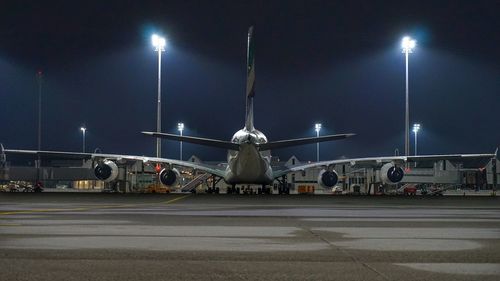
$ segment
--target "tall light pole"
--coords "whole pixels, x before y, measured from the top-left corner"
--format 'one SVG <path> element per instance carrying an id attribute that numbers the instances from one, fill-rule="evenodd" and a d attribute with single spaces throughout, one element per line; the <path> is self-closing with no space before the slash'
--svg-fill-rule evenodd
<path id="1" fill-rule="evenodd" d="M 419 129 L 420 131 L 421 125 L 417 123 L 413 125 L 413 130 L 415 139 L 414 144 L 415 148 L 414 149 L 414 153 L 416 157 L 417 154 L 417 136 Z"/>
<path id="2" fill-rule="evenodd" d="M 37 71 L 38 93 L 38 143 L 37 147 L 39 152 L 41 149 L 41 133 L 42 129 L 41 128 L 42 108 L 42 76 L 43 74 L 41 70 Z"/>
<path id="3" fill-rule="evenodd" d="M 85 127 L 81 127 L 80 129 L 82 132 L 83 145 L 82 146 L 82 152 L 85 153 L 85 147 L 86 147 L 85 143 L 86 131 L 87 129 Z"/>
<path id="4" fill-rule="evenodd" d="M 180 132 L 180 136 L 184 135 L 183 134 L 184 127 L 184 123 L 179 123 L 177 124 L 178 126 L 178 131 Z M 181 140 L 180 142 L 180 159 L 182 162 L 182 146 L 183 142 Z"/>
<path id="5" fill-rule="evenodd" d="M 320 123 L 316 123 L 315 126 L 316 136 L 319 137 L 320 131 L 322 127 L 322 124 Z M 317 144 L 317 161 L 318 163 L 320 158 L 319 155 L 319 141 Z"/>
<path id="6" fill-rule="evenodd" d="M 166 39 L 155 34 L 153 35 L 152 36 L 152 44 L 154 47 L 156 52 L 158 52 L 158 87 L 157 108 L 157 132 L 161 132 L 161 55 L 164 50 L 165 52 Z M 159 159 L 161 156 L 161 139 L 157 137 L 156 148 L 157 148 L 156 155 Z"/>
<path id="7" fill-rule="evenodd" d="M 412 53 L 412 49 L 416 46 L 416 41 L 407 36 L 406 36 L 402 38 L 401 48 L 402 46 L 402 51 L 405 55 L 405 81 L 406 99 L 405 122 L 405 156 L 409 156 L 409 102 L 408 69 L 408 63 L 409 53 Z"/>

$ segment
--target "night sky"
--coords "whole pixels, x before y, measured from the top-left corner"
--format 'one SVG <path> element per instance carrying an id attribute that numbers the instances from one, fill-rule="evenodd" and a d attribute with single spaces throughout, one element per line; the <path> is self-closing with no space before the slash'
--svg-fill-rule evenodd
<path id="1" fill-rule="evenodd" d="M 409 35 L 417 39 L 417 47 L 410 57 L 410 123 L 418 122 L 423 124 L 418 136 L 419 154 L 453 153 L 491 153 L 500 143 L 500 1 L 203 1 L 171 1 L 1 1 L 0 6 L 0 140 L 7 148 L 35 149 L 37 145 L 37 70 L 43 70 L 43 150 L 81 151 L 82 144 L 80 126 L 87 126 L 87 150 L 98 148 L 103 152 L 154 156 L 155 141 L 139 132 L 156 129 L 157 57 L 149 40 L 153 31 L 167 36 L 167 49 L 162 63 L 163 131 L 175 134 L 178 121 L 186 123 L 184 134 L 227 140 L 244 125 L 246 39 L 248 26 L 255 25 L 256 45 L 256 78 L 255 125 L 271 140 L 314 136 L 314 122 L 322 122 L 321 134 L 354 133 L 359 135 L 346 140 L 321 144 L 321 156 L 323 160 L 341 157 L 386 156 L 394 154 L 395 148 L 404 151 L 404 56 L 399 48 L 402 35 Z M 194 154 L 205 160 L 225 160 L 225 150 L 184 144 L 184 159 Z M 295 154 L 302 160 L 315 160 L 315 144 L 273 151 L 283 160 Z M 178 158 L 179 146 L 177 142 L 164 141 L 163 157 Z"/>

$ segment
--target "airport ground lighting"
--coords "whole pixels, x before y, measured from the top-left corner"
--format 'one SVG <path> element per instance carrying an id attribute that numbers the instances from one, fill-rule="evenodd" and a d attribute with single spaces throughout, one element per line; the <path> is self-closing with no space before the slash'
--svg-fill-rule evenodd
<path id="1" fill-rule="evenodd" d="M 182 122 L 177 124 L 178 130 L 180 132 L 180 136 L 184 135 L 183 134 L 184 126 L 184 122 L 183 124 Z M 181 140 L 180 145 L 180 159 L 182 162 L 182 148 L 183 148 L 182 146 L 183 144 Z"/>
<path id="2" fill-rule="evenodd" d="M 80 129 L 82 132 L 82 137 L 83 143 L 82 148 L 82 152 L 85 153 L 86 143 L 85 145 L 86 137 L 86 129 L 87 131 L 86 127 L 81 127 Z"/>
<path id="3" fill-rule="evenodd" d="M 316 136 L 319 137 L 320 131 L 322 127 L 322 124 L 320 123 L 316 123 L 315 126 Z M 317 162 L 319 162 L 319 141 L 317 144 Z"/>
<path id="4" fill-rule="evenodd" d="M 166 42 L 166 38 L 154 34 L 152 37 L 152 44 L 158 54 L 158 86 L 157 109 L 157 132 L 161 132 L 161 55 L 163 51 L 165 51 Z M 161 158 L 161 139 L 157 137 L 156 144 L 156 156 Z"/>
<path id="5" fill-rule="evenodd" d="M 414 149 L 415 157 L 417 154 L 417 135 L 420 129 L 421 129 L 421 125 L 417 123 L 416 122 L 413 126 L 414 138 L 415 138 L 414 145 L 415 146 Z"/>
<path id="6" fill-rule="evenodd" d="M 405 90 L 406 94 L 405 117 L 405 155 L 408 156 L 409 154 L 409 91 L 408 80 L 409 82 L 408 75 L 408 69 L 409 53 L 412 53 L 416 45 L 416 41 L 412 39 L 408 36 L 404 36 L 402 40 L 401 45 L 402 51 L 405 55 Z"/>

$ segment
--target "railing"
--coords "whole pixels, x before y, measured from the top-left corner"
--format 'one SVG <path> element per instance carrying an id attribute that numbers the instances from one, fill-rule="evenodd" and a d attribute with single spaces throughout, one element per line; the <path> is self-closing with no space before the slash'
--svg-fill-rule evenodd
<path id="1" fill-rule="evenodd" d="M 181 191 L 184 192 L 189 192 L 196 188 L 197 186 L 201 184 L 208 179 L 211 175 L 207 173 L 203 174 L 201 174 L 196 177 L 188 183 L 181 188 Z"/>

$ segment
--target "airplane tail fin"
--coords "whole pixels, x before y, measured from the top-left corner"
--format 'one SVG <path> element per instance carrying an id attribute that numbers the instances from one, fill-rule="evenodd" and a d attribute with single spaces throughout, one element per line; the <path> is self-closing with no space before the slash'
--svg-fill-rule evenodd
<path id="1" fill-rule="evenodd" d="M 155 137 L 157 138 L 161 138 L 169 140 L 179 141 L 214 147 L 239 151 L 239 146 L 238 144 L 226 141 L 211 139 L 203 138 L 188 136 L 182 136 L 173 134 L 153 132 L 149 132 L 143 131 L 142 134 Z"/>
<path id="2" fill-rule="evenodd" d="M 254 51 L 254 47 L 253 30 L 253 26 L 251 26 L 248 31 L 247 60 L 247 74 L 246 97 L 246 108 L 245 129 L 249 131 L 254 130 L 253 117 L 253 98 L 255 94 L 255 84 Z"/>
<path id="3" fill-rule="evenodd" d="M 317 137 L 312 137 L 296 139 L 291 139 L 271 142 L 260 144 L 259 147 L 261 151 L 275 149 L 288 147 L 309 144 L 330 141 L 339 140 L 354 136 L 355 134 L 349 133 L 351 134 L 345 134 L 329 135 Z"/>

